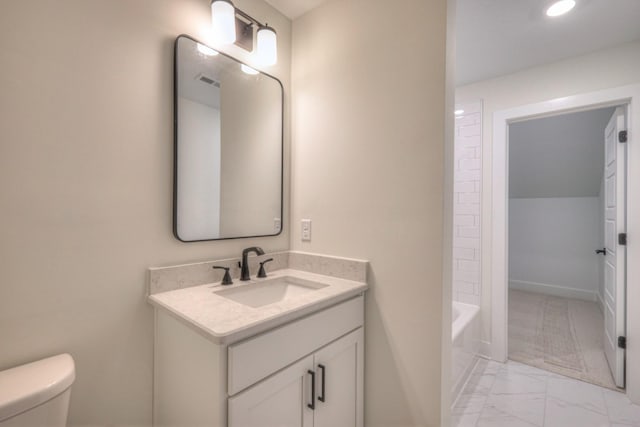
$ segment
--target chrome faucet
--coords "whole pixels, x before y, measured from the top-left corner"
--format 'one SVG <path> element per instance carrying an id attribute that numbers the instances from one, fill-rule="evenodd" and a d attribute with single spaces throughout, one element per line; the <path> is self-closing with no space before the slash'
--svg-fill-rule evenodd
<path id="1" fill-rule="evenodd" d="M 265 255 L 264 251 L 259 247 L 250 247 L 242 250 L 242 261 L 240 265 L 241 269 L 241 274 L 240 281 L 246 281 L 250 280 L 250 274 L 248 262 L 248 255 L 251 251 L 259 255 Z"/>

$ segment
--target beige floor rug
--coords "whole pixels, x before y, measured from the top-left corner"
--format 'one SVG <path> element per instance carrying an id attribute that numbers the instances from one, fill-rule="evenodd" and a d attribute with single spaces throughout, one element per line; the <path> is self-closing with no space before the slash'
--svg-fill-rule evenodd
<path id="1" fill-rule="evenodd" d="M 513 360 L 563 375 L 612 389 L 617 390 L 605 358 L 603 346 L 604 322 L 602 313 L 594 302 L 569 299 L 515 290 L 509 290 L 509 358 Z"/>

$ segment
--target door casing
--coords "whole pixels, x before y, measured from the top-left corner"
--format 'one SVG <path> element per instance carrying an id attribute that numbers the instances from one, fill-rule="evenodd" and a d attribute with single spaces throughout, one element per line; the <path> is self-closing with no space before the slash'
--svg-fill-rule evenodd
<path id="1" fill-rule="evenodd" d="M 491 358 L 504 363 L 507 359 L 508 262 L 508 125 L 516 122 L 574 112 L 614 106 L 625 106 L 627 115 L 628 146 L 627 157 L 627 234 L 629 238 L 627 245 L 627 260 L 640 260 L 640 137 L 634 137 L 634 130 L 640 127 L 640 85 L 630 85 L 600 91 L 564 97 L 494 112 L 493 120 L 493 136 L 491 150 L 492 169 L 491 190 L 491 205 L 483 210 L 483 221 L 489 221 L 490 227 L 491 249 L 488 262 L 491 267 L 490 279 L 491 299 Z M 627 393 L 632 402 L 640 405 L 640 344 L 634 344 L 634 337 L 640 337 L 640 310 L 626 310 L 627 322 L 627 364 L 626 377 Z M 628 262 L 627 267 L 627 301 L 640 301 L 640 263 Z M 638 236 L 635 244 L 633 236 Z"/>

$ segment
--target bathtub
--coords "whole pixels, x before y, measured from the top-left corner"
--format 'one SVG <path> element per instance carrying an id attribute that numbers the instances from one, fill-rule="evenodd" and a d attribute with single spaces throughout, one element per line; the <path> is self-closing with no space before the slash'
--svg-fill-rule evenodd
<path id="1" fill-rule="evenodd" d="M 480 310 L 478 306 L 466 304 L 458 302 L 453 302 L 452 313 L 452 400 L 454 403 L 466 382 L 477 361 L 480 342 Z"/>

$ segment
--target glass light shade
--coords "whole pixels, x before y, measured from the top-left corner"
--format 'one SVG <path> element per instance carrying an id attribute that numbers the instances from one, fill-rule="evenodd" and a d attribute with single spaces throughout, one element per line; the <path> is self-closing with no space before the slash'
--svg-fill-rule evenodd
<path id="1" fill-rule="evenodd" d="M 264 26 L 257 30 L 257 51 L 261 64 L 268 66 L 275 65 L 277 62 L 277 38 L 275 30 L 272 27 Z"/>
<path id="2" fill-rule="evenodd" d="M 211 4 L 212 16 L 212 24 L 213 36 L 218 43 L 225 44 L 233 44 L 236 40 L 235 9 L 231 2 L 224 0 L 214 0 Z"/>
<path id="3" fill-rule="evenodd" d="M 245 73 L 251 75 L 256 75 L 260 73 L 256 70 L 244 64 L 241 64 L 241 70 Z"/>
<path id="4" fill-rule="evenodd" d="M 576 3 L 575 0 L 561 0 L 554 3 L 548 8 L 546 12 L 547 16 L 554 17 L 562 15 L 568 12 L 575 7 Z"/>

